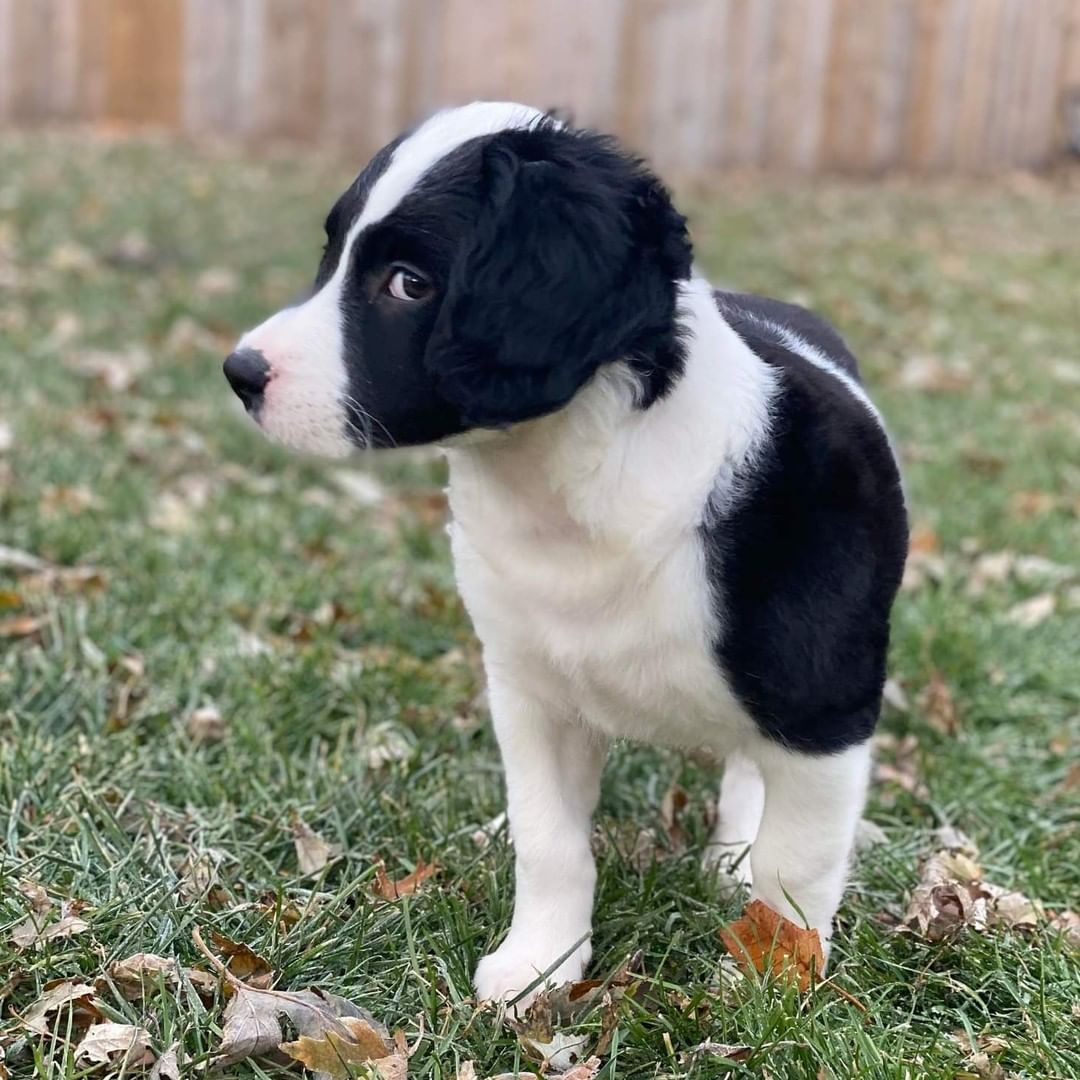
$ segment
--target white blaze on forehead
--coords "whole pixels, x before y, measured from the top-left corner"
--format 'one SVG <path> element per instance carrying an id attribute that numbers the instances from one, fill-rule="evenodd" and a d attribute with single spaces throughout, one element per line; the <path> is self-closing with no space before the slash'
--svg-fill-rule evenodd
<path id="1" fill-rule="evenodd" d="M 389 215 L 414 188 L 432 167 L 460 146 L 472 139 L 505 131 L 530 127 L 546 115 L 535 108 L 515 103 L 482 101 L 437 113 L 395 148 L 389 165 L 373 185 L 361 214 L 350 227 L 334 277 L 348 264 L 348 256 L 356 236 L 365 228 Z"/>

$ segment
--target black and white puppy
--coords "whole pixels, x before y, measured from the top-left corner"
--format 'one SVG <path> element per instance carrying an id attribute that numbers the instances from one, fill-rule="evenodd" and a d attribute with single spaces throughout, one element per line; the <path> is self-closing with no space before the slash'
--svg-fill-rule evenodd
<path id="1" fill-rule="evenodd" d="M 449 458 L 452 546 L 459 586 L 483 646 L 493 719 L 506 771 L 509 816 L 516 853 L 516 902 L 510 933 L 476 970 L 476 990 L 485 998 L 513 997 L 543 974 L 553 983 L 579 978 L 588 961 L 595 874 L 589 825 L 609 741 L 620 737 L 712 750 L 725 761 L 711 861 L 736 859 L 735 874 L 771 907 L 829 938 L 867 788 L 870 738 L 880 709 L 892 604 L 906 554 L 907 526 L 900 477 L 880 416 L 859 382 L 855 361 L 836 331 L 800 307 L 752 296 L 716 291 L 694 271 L 684 220 L 655 176 L 608 137 L 571 128 L 520 104 L 478 103 L 441 113 L 379 153 L 335 205 L 326 221 L 327 243 L 311 297 L 245 334 L 224 367 L 231 384 L 268 437 L 303 450 L 341 456 L 356 447 L 438 443 Z"/>

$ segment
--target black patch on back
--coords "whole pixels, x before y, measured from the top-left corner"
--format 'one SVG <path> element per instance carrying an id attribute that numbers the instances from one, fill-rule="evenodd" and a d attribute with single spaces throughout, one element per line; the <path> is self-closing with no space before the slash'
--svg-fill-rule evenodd
<path id="1" fill-rule="evenodd" d="M 885 676 L 891 606 L 901 579 L 907 548 L 907 522 L 898 469 L 885 433 L 866 407 L 835 377 L 782 346 L 752 318 L 732 321 L 746 342 L 781 377 L 768 444 L 742 477 L 737 503 L 702 526 L 708 576 L 716 589 L 721 637 L 715 644 L 717 658 L 742 703 L 765 734 L 795 749 L 816 753 L 836 752 L 868 739 L 877 721 Z M 836 351 L 839 336 L 806 312 L 792 328 L 840 362 L 851 353 Z M 790 305 L 755 300 L 743 310 L 765 313 L 776 322 Z M 730 318 L 730 304 L 723 295 L 717 300 Z"/>
<path id="2" fill-rule="evenodd" d="M 824 354 L 856 380 L 860 378 L 856 359 L 837 330 L 818 315 L 799 305 L 757 295 L 718 290 L 713 294 L 725 319 L 744 339 L 769 340 L 783 347 L 783 342 L 771 330 L 771 326 L 778 326 L 794 334 Z"/>

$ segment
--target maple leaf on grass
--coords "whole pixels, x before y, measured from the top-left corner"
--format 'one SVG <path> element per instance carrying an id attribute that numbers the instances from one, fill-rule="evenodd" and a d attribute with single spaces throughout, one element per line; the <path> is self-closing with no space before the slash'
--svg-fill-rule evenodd
<path id="1" fill-rule="evenodd" d="M 408 1051 L 401 1032 L 397 1032 L 391 1045 L 376 1028 L 366 1020 L 344 1016 L 340 1022 L 349 1029 L 355 1039 L 346 1041 L 330 1031 L 318 1038 L 302 1035 L 294 1042 L 282 1043 L 280 1048 L 293 1059 L 315 1072 L 319 1076 L 345 1080 L 356 1075 L 355 1065 L 368 1065 L 381 1080 L 404 1080 L 407 1074 Z"/>
<path id="2" fill-rule="evenodd" d="M 291 826 L 300 874 L 306 876 L 318 873 L 326 867 L 330 861 L 340 854 L 339 849 L 325 840 L 300 819 L 296 817 Z"/>
<path id="3" fill-rule="evenodd" d="M 369 1064 L 385 1080 L 404 1080 L 407 1058 L 400 1039 L 392 1041 L 388 1032 L 368 1011 L 340 996 L 314 988 L 294 992 L 267 989 L 245 983 L 208 949 L 197 927 L 192 931 L 195 944 L 233 991 L 224 1015 L 222 1034 L 215 1065 L 220 1069 L 251 1057 L 264 1057 L 284 1063 L 292 1061 L 311 1063 L 321 1077 L 352 1077 L 357 1064 Z M 294 1041 L 283 1039 L 282 1019 L 287 1020 L 298 1036 Z"/>
<path id="4" fill-rule="evenodd" d="M 175 991 L 185 977 L 201 996 L 212 996 L 217 987 L 217 979 L 208 972 L 191 968 L 181 968 L 176 960 L 149 953 L 137 953 L 111 964 L 106 977 L 99 977 L 95 981 L 98 991 L 103 993 L 111 983 L 128 1001 L 138 1001 L 161 990 Z"/>
<path id="5" fill-rule="evenodd" d="M 177 1055 L 178 1043 L 174 1043 L 158 1058 L 149 1076 L 149 1080 L 181 1080 Z"/>
<path id="6" fill-rule="evenodd" d="M 985 880 L 978 859 L 978 852 L 970 839 L 954 830 L 937 830 L 938 840 L 949 845 L 922 862 L 919 884 L 914 889 L 902 922 L 902 927 L 932 942 L 950 939 L 965 929 L 980 931 L 1001 927 L 1019 930 L 1033 930 L 1045 916 L 1040 905 L 1019 892 L 1007 889 Z"/>
<path id="7" fill-rule="evenodd" d="M 94 1004 L 95 987 L 89 984 L 63 979 L 46 985 L 44 994 L 20 1017 L 22 1025 L 35 1033 L 42 1035 L 48 1035 L 48 1019 L 51 1014 L 67 1008 L 99 1020 L 101 1016 Z"/>
<path id="8" fill-rule="evenodd" d="M 372 890 L 384 900 L 392 901 L 415 893 L 424 881 L 436 874 L 440 868 L 436 864 L 419 861 L 413 872 L 400 879 L 391 879 L 386 872 L 383 860 L 379 859 L 376 865 L 376 879 Z"/>
<path id="9" fill-rule="evenodd" d="M 526 1055 L 541 1063 L 542 1070 L 557 1070 L 560 1076 L 572 1067 L 579 1068 L 585 1059 L 598 1061 L 597 1055 L 605 1054 L 614 1035 L 620 1014 L 620 1002 L 635 993 L 639 981 L 633 973 L 639 970 L 641 953 L 630 957 L 610 978 L 581 980 L 541 991 L 521 1016 L 506 1015 L 506 1023 L 515 1032 Z M 590 1036 L 562 1030 L 578 1024 L 599 1006 L 600 1012 L 600 1033 L 590 1045 Z"/>
<path id="10" fill-rule="evenodd" d="M 774 911 L 761 900 L 752 900 L 746 908 L 743 916 L 719 932 L 723 942 L 744 973 L 770 971 L 778 977 L 792 979 L 796 982 L 800 991 L 806 991 L 821 974 L 825 963 L 818 931 L 800 928 Z"/>
<path id="11" fill-rule="evenodd" d="M 51 907 L 46 898 L 41 910 L 42 899 L 36 894 L 30 900 L 34 913 L 15 927 L 10 936 L 11 943 L 21 950 L 39 946 L 47 942 L 70 937 L 86 932 L 91 927 L 81 916 L 88 906 L 85 902 L 77 899 L 67 900 L 62 903 L 57 921 L 50 921 Z"/>
<path id="12" fill-rule="evenodd" d="M 247 986 L 259 989 L 268 989 L 274 981 L 273 972 L 269 962 L 257 954 L 246 945 L 235 941 L 215 931 L 211 931 L 211 938 L 215 945 L 228 959 L 225 966 L 229 974 Z M 232 993 L 233 980 L 226 980 L 225 995 Z"/>
<path id="13" fill-rule="evenodd" d="M 150 1048 L 150 1035 L 144 1028 L 107 1021 L 91 1025 L 75 1049 L 75 1061 L 88 1061 L 95 1064 L 112 1064 L 124 1069 L 153 1064 L 155 1056 Z"/>

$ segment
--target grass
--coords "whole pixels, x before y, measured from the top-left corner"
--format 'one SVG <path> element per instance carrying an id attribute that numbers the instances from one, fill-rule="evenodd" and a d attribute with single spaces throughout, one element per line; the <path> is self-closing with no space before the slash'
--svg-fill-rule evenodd
<path id="1" fill-rule="evenodd" d="M 514 1035 L 470 1001 L 470 971 L 508 926 L 513 878 L 505 833 L 479 844 L 475 836 L 502 808 L 499 761 L 483 710 L 475 644 L 455 591 L 439 516 L 440 463 L 422 455 L 354 463 L 379 475 L 386 495 L 371 505 L 342 492 L 339 467 L 283 455 L 242 424 L 218 369 L 224 344 L 305 286 L 317 262 L 321 216 L 350 173 L 335 161 L 234 159 L 164 143 L 113 144 L 61 137 L 8 137 L 0 145 L 0 413 L 12 442 L 0 456 L 0 541 L 58 564 L 98 567 L 102 581 L 46 580 L 0 569 L 0 618 L 39 617 L 36 634 L 0 639 L 0 1035 L 13 1077 L 84 1076 L 62 1031 L 40 1042 L 21 1039 L 16 1019 L 54 978 L 99 976 L 114 961 L 141 950 L 198 962 L 190 931 L 216 929 L 264 954 L 287 989 L 313 985 L 345 994 L 420 1040 L 411 1074 L 452 1078 L 461 1060 L 476 1059 L 478 1075 L 527 1067 Z M 620 746 L 605 778 L 599 823 L 610 836 L 620 821 L 661 831 L 660 798 L 676 780 L 690 793 L 688 850 L 639 870 L 609 842 L 601 853 L 594 971 L 604 976 L 640 948 L 647 991 L 624 1006 L 600 1076 L 951 1077 L 970 1069 L 950 1033 L 992 1034 L 1008 1041 L 996 1060 L 1011 1076 L 1080 1076 L 1080 969 L 1060 935 L 998 931 L 932 945 L 885 925 L 904 909 L 933 828 L 949 821 L 977 840 L 988 877 L 1061 910 L 1080 896 L 1080 840 L 1074 767 L 1080 742 L 1077 579 L 1015 575 L 977 589 L 977 555 L 1005 551 L 1076 565 L 1078 536 L 1080 199 L 1074 182 L 1015 181 L 994 186 L 768 185 L 736 179 L 690 193 L 701 265 L 717 279 L 813 304 L 844 327 L 903 452 L 917 536 L 932 574 L 898 601 L 891 669 L 912 704 L 884 716 L 886 762 L 904 737 L 913 780 L 876 784 L 868 813 L 888 837 L 861 858 L 839 920 L 833 976 L 867 1011 L 822 988 L 802 1000 L 780 986 L 742 979 L 724 988 L 718 927 L 738 911 L 697 868 L 715 776 L 675 753 Z M 114 1019 L 146 1025 L 158 1050 L 180 1039 L 183 1059 L 205 1060 L 218 1041 L 222 1005 L 187 990 L 131 1003 L 106 983 L 101 1006 Z M 27 910 L 15 883 L 25 878 L 89 903 L 87 932 L 23 951 L 8 940 Z M 432 886 L 397 904 L 370 893 L 378 857 L 394 875 L 433 859 L 442 869 Z M 148 363 L 127 387 L 73 373 L 71 364 L 142 348 Z M 300 819 L 341 850 L 316 876 L 299 875 L 291 826 Z M 954 734 L 921 694 L 936 673 L 946 683 L 959 715 Z M 210 704 L 222 715 L 224 738 L 199 741 L 188 730 L 192 711 Z M 753 1047 L 746 1060 L 681 1057 L 704 1039 Z M 1014 605 L 1051 592 L 1056 610 L 1031 628 L 1016 623 Z M 202 860 L 215 877 L 192 890 L 188 868 Z M 229 1076 L 278 1076 L 275 1067 L 241 1064 Z M 292 904 L 303 916 L 289 929 L 278 916 Z"/>

